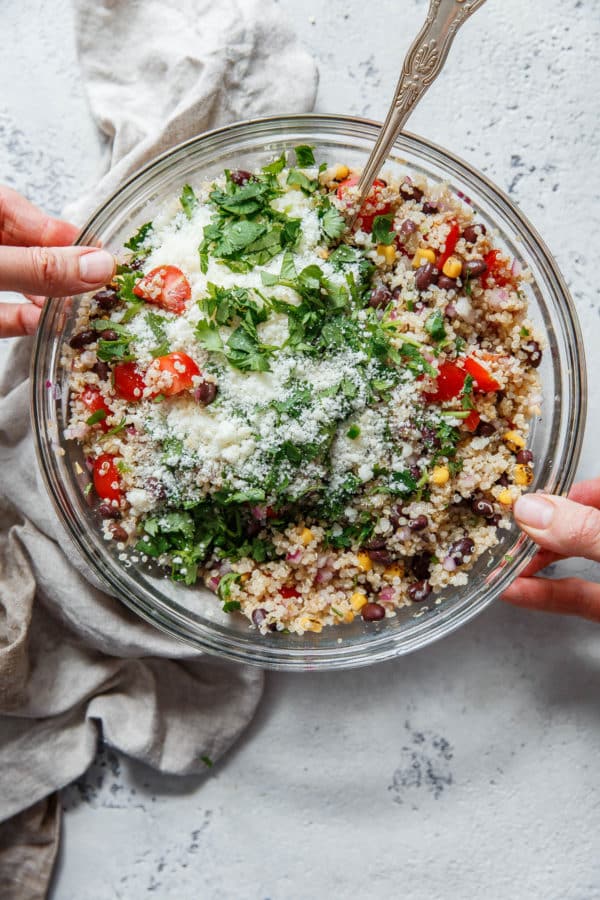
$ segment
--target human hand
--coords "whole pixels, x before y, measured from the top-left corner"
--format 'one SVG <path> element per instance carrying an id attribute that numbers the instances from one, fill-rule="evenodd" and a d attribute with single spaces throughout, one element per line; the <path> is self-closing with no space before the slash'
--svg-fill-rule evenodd
<path id="1" fill-rule="evenodd" d="M 569 492 L 569 499 L 550 495 L 526 494 L 515 503 L 514 514 L 517 523 L 542 548 L 522 574 L 502 595 L 502 599 L 519 606 L 579 616 L 600 622 L 600 584 L 573 577 L 554 580 L 534 576 L 552 562 L 574 556 L 600 562 L 600 478 L 579 483 Z"/>
<path id="2" fill-rule="evenodd" d="M 69 246 L 77 235 L 78 229 L 72 224 L 50 217 L 10 188 L 0 186 L 0 291 L 23 292 L 32 303 L 25 304 L 0 303 L 0 338 L 35 333 L 45 296 L 63 296 L 85 292 L 100 287 L 111 280 L 115 270 L 115 260 L 107 251 L 92 247 Z"/>

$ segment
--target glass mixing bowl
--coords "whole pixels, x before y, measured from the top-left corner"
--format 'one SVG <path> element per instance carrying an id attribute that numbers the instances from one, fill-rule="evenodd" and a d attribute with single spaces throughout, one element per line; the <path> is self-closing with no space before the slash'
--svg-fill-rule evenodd
<path id="1" fill-rule="evenodd" d="M 406 608 L 378 623 L 365 623 L 359 616 L 352 624 L 325 628 L 321 633 L 260 635 L 242 616 L 223 613 L 213 594 L 202 587 L 185 588 L 144 567 L 124 566 L 111 543 L 103 540 L 97 516 L 83 489 L 89 479 L 80 447 L 62 437 L 68 414 L 68 373 L 61 365 L 61 346 L 71 335 L 79 298 L 70 301 L 52 300 L 45 306 L 33 357 L 32 410 L 38 456 L 45 483 L 63 525 L 80 553 L 109 592 L 154 625 L 202 650 L 233 660 L 279 669 L 302 670 L 346 668 L 370 664 L 421 648 L 465 623 L 497 597 L 527 564 L 536 549 L 515 527 L 501 532 L 499 545 L 480 558 L 470 574 L 468 585 L 437 595 L 440 602 Z M 534 490 L 565 493 L 572 483 L 579 456 L 585 419 L 586 397 L 584 353 L 574 307 L 562 277 L 541 238 L 512 202 L 480 173 L 447 152 L 417 136 L 404 134 L 396 143 L 389 167 L 404 173 L 422 173 L 433 183 L 442 181 L 476 209 L 478 219 L 497 232 L 496 242 L 533 271 L 534 283 L 528 290 L 531 316 L 548 341 L 539 370 L 543 388 L 542 417 L 531 422 L 530 444 L 536 459 Z M 164 201 L 178 195 L 184 182 L 198 183 L 230 169 L 259 167 L 298 144 L 313 144 L 317 161 L 363 166 L 379 130 L 376 123 L 351 117 L 307 115 L 269 118 L 237 124 L 201 135 L 159 157 L 127 182 L 95 213 L 78 238 L 81 244 L 101 243 L 116 254 L 138 226 L 152 218 Z"/>

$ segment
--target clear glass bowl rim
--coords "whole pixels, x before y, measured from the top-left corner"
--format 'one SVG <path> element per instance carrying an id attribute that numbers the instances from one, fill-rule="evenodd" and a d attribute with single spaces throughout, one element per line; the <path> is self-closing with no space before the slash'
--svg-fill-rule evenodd
<path id="1" fill-rule="evenodd" d="M 47 431 L 45 385 L 53 316 L 51 304 L 46 303 L 35 342 L 31 368 L 31 411 L 36 450 L 44 483 L 61 522 L 79 552 L 110 593 L 152 625 L 198 649 L 227 659 L 273 669 L 299 671 L 353 668 L 403 655 L 425 646 L 461 627 L 495 600 L 527 565 L 535 553 L 535 545 L 527 539 L 520 540 L 513 557 L 484 597 L 474 602 L 450 606 L 434 619 L 424 619 L 413 627 L 410 635 L 380 633 L 362 642 L 321 649 L 316 645 L 301 649 L 279 648 L 276 641 L 256 642 L 251 648 L 234 634 L 216 634 L 209 624 L 194 623 L 190 632 L 190 622 L 167 604 L 160 604 L 140 589 L 126 571 L 106 569 L 69 504 L 67 495 L 62 487 L 56 460 L 50 450 L 52 442 Z M 568 336 L 569 370 L 569 395 L 563 401 L 568 403 L 568 424 L 557 479 L 546 488 L 556 493 L 566 493 L 573 482 L 581 450 L 587 405 L 586 372 L 583 342 L 573 302 L 563 278 L 541 236 L 505 193 L 472 166 L 433 142 L 404 131 L 395 144 L 395 152 L 409 151 L 430 159 L 443 168 L 453 168 L 507 217 L 552 284 L 555 297 L 561 301 L 562 332 Z M 239 122 L 203 133 L 177 145 L 152 160 L 122 183 L 90 217 L 75 243 L 83 244 L 114 204 L 128 197 L 132 189 L 159 170 L 165 161 L 175 162 L 190 148 L 211 142 L 220 147 L 224 141 L 251 136 L 253 131 L 275 140 L 283 138 L 286 132 L 306 128 L 314 133 L 318 141 L 320 128 L 343 137 L 375 139 L 381 124 L 366 118 L 338 115 L 304 114 L 266 117 Z"/>

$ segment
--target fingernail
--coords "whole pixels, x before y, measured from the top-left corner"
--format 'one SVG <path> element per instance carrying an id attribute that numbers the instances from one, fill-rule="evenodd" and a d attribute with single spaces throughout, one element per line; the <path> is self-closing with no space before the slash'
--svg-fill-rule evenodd
<path id="1" fill-rule="evenodd" d="M 90 284 L 98 284 L 108 282 L 113 276 L 115 265 L 115 261 L 112 255 L 103 250 L 93 250 L 79 257 L 79 271 L 81 280 Z"/>
<path id="2" fill-rule="evenodd" d="M 551 524 L 554 514 L 554 507 L 552 503 L 539 494 L 528 494 L 519 498 L 515 505 L 514 510 L 515 516 L 521 524 L 527 527 L 540 530 L 547 529 Z"/>

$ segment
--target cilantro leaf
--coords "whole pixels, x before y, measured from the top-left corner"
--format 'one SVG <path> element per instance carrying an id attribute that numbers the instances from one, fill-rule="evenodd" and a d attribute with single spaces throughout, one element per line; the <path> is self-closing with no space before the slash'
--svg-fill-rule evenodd
<path id="1" fill-rule="evenodd" d="M 295 147 L 295 152 L 298 166 L 302 168 L 307 167 L 315 166 L 315 159 L 313 151 L 314 147 L 307 145 L 299 145 Z"/>
<path id="2" fill-rule="evenodd" d="M 329 202 L 321 204 L 319 211 L 320 225 L 323 236 L 330 241 L 336 240 L 347 230 L 347 224 L 340 212 L 332 203 Z"/>
<path id="3" fill-rule="evenodd" d="M 395 233 L 392 228 L 394 215 L 391 213 L 384 215 L 378 215 L 374 217 L 371 235 L 374 243 L 386 245 L 391 245 L 395 237 Z"/>
<path id="4" fill-rule="evenodd" d="M 299 186 L 303 193 L 308 195 L 313 193 L 318 189 L 319 185 L 318 180 L 309 178 L 305 174 L 294 168 L 289 169 L 286 183 L 290 186 L 296 185 Z"/>
<path id="5" fill-rule="evenodd" d="M 195 330 L 195 337 L 199 344 L 209 351 L 223 351 L 223 342 L 217 327 L 214 323 L 204 320 L 200 320 L 197 324 Z"/>
<path id="6" fill-rule="evenodd" d="M 153 222 L 147 222 L 141 226 L 135 234 L 128 241 L 124 243 L 124 247 L 130 250 L 137 256 L 146 255 L 150 252 L 149 248 L 142 248 L 147 238 L 153 229 Z"/>
<path id="7" fill-rule="evenodd" d="M 425 322 L 425 329 L 431 336 L 434 341 L 439 342 L 443 340 L 446 336 L 446 332 L 444 324 L 444 318 L 441 310 L 438 309 L 431 313 Z"/>
<path id="8" fill-rule="evenodd" d="M 241 577 L 239 573 L 233 572 L 229 572 L 221 577 L 218 586 L 217 591 L 219 598 L 223 601 L 229 601 L 232 585 L 240 582 Z M 238 602 L 234 608 L 240 609 L 240 605 Z"/>
<path id="9" fill-rule="evenodd" d="M 198 200 L 193 189 L 189 184 L 184 184 L 180 198 L 180 203 L 187 218 L 191 220 L 194 211 L 198 204 Z"/>

